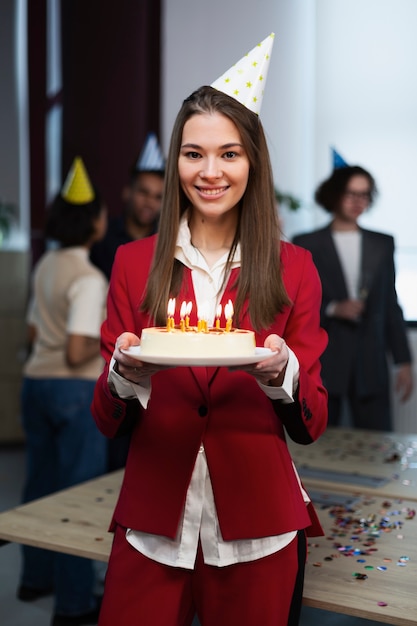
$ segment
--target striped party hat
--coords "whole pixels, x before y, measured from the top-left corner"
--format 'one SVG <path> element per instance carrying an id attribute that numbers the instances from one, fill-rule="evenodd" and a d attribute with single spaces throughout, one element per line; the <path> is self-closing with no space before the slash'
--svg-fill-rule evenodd
<path id="1" fill-rule="evenodd" d="M 137 161 L 135 168 L 138 172 L 144 172 L 148 171 L 155 172 L 164 172 L 165 168 L 165 160 L 157 138 L 155 133 L 149 133 L 145 141 L 145 143 Z"/>

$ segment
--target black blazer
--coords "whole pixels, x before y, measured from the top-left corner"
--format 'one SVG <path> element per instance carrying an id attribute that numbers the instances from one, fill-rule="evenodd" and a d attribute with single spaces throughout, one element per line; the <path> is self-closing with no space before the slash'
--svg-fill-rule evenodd
<path id="1" fill-rule="evenodd" d="M 327 305 L 332 301 L 343 300 L 349 298 L 341 264 L 334 244 L 329 225 L 323 229 L 293 237 L 293 243 L 310 250 L 321 279 L 323 291 L 321 314 L 321 321 L 329 336 L 328 346 L 322 358 L 323 381 L 330 394 L 341 395 L 346 393 L 351 375 L 355 376 L 357 393 L 361 396 L 376 394 L 389 384 L 387 360 L 387 354 L 390 354 L 394 363 L 411 363 L 411 356 L 403 314 L 398 302 L 395 286 L 394 251 L 394 238 L 389 235 L 362 229 L 361 287 L 366 295 L 366 306 L 360 321 L 352 322 L 329 317 L 325 313 Z"/>

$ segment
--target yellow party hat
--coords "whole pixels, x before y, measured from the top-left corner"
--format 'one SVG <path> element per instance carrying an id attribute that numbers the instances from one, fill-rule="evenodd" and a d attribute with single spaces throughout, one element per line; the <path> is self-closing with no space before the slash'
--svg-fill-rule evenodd
<path id="1" fill-rule="evenodd" d="M 255 47 L 214 82 L 210 85 L 216 89 L 223 92 L 237 100 L 246 107 L 257 114 L 259 114 L 261 108 L 268 68 L 274 40 L 274 33 L 272 33 Z"/>
<path id="2" fill-rule="evenodd" d="M 76 157 L 73 162 L 62 189 L 61 195 L 69 204 L 85 204 L 91 202 L 95 197 L 94 190 L 81 157 Z"/>

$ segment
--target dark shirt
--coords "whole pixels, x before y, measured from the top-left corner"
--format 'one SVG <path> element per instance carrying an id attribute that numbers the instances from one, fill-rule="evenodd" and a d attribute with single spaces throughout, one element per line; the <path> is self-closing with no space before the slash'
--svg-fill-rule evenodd
<path id="1" fill-rule="evenodd" d="M 124 216 L 118 216 L 110 219 L 105 237 L 93 246 L 90 253 L 90 258 L 93 264 L 103 271 L 109 280 L 117 248 L 121 245 L 131 242 L 133 240 L 126 230 Z M 154 234 L 158 227 L 156 222 L 150 235 Z"/>

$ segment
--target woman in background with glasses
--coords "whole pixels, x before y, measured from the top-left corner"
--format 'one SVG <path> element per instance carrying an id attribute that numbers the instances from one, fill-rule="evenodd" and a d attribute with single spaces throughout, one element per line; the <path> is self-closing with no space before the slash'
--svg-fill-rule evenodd
<path id="1" fill-rule="evenodd" d="M 372 205 L 377 193 L 375 181 L 372 175 L 361 166 L 345 166 L 335 169 L 330 177 L 319 185 L 315 194 L 315 202 L 332 215 L 332 220 L 325 228 L 309 233 L 296 236 L 293 242 L 311 251 L 322 281 L 323 293 L 320 321 L 329 334 L 328 346 L 322 358 L 322 371 L 323 381 L 329 393 L 329 425 L 339 425 L 342 415 L 343 399 L 348 401 L 352 422 L 355 427 L 388 431 L 393 429 L 389 390 L 390 386 L 387 353 L 397 367 L 395 387 L 402 401 L 407 401 L 412 391 L 411 355 L 402 311 L 399 305 L 395 288 L 394 241 L 393 236 L 363 229 L 358 223 L 360 216 Z"/>

